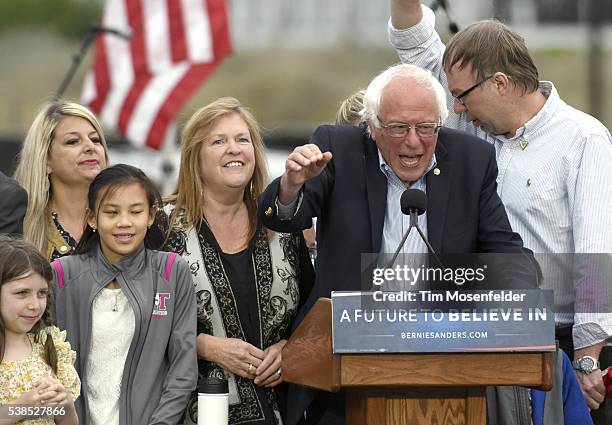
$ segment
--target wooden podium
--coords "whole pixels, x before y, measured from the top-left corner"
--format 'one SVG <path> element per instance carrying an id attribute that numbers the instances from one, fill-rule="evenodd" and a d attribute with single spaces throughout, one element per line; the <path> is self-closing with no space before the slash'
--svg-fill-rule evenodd
<path id="1" fill-rule="evenodd" d="M 486 425 L 486 410 L 485 387 L 500 385 L 522 386 L 548 390 L 552 385 L 553 361 L 554 353 L 497 353 L 353 354 L 333 355 L 332 350 L 332 323 L 331 300 L 327 298 L 320 298 L 293 334 L 283 350 L 282 368 L 284 381 L 331 392 L 346 389 L 346 425 L 414 425 L 418 424 L 457 425 Z"/>

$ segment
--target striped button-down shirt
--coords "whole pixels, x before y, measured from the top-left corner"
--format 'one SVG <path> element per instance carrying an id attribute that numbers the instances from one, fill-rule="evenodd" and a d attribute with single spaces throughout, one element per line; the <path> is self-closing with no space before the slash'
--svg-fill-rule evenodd
<path id="1" fill-rule="evenodd" d="M 612 286 L 612 278 L 589 285 L 578 285 L 585 276 L 584 269 L 571 268 L 567 261 L 569 254 L 601 253 L 595 261 L 600 265 L 605 262 L 609 270 L 612 260 L 612 139 L 608 130 L 596 119 L 571 107 L 561 100 L 553 84 L 541 81 L 539 89 L 548 100 L 539 113 L 518 129 L 514 137 L 509 138 L 484 132 L 470 123 L 465 113 L 457 114 L 451 108 L 446 126 L 466 131 L 495 145 L 499 167 L 498 192 L 506 208 L 512 228 L 522 236 L 525 246 L 533 250 L 543 266 L 543 287 L 554 289 L 556 309 L 565 312 L 556 316 L 558 325 L 573 324 L 574 346 L 579 348 L 595 344 L 612 337 L 612 315 L 610 311 L 610 299 L 600 300 L 607 293 L 605 286 Z M 435 16 L 428 7 L 423 7 L 424 17 L 419 24 L 404 30 L 395 30 L 389 20 L 389 34 L 391 43 L 397 50 L 401 60 L 430 70 L 446 88 L 449 105 L 454 104 L 441 63 L 444 47 L 434 28 Z M 608 307 L 602 310 L 596 306 L 601 302 Z M 574 305 L 587 305 L 574 311 Z"/>
<path id="2" fill-rule="evenodd" d="M 404 182 L 401 181 L 386 162 L 379 150 L 378 152 L 380 169 L 387 179 L 387 200 L 385 214 L 381 248 L 381 254 L 393 254 L 397 249 L 405 232 L 409 229 L 410 217 L 401 213 L 400 199 L 402 194 L 407 188 Z M 405 254 L 412 254 L 427 253 L 428 249 L 417 230 L 412 229 L 400 253 Z M 410 189 L 418 189 L 426 192 L 426 183 L 425 178 L 426 174 L 434 168 L 436 163 L 435 154 L 434 154 L 430 163 L 423 176 L 410 185 Z M 427 214 L 423 214 L 418 217 L 418 225 L 426 237 L 427 235 Z M 392 257 L 385 255 L 383 258 Z"/>

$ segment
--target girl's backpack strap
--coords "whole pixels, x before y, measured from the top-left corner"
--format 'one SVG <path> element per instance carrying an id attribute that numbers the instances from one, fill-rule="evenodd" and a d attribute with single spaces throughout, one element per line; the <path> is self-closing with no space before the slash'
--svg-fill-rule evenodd
<path id="1" fill-rule="evenodd" d="M 165 269 L 163 275 L 164 279 L 169 282 L 170 275 L 172 270 L 173 264 L 175 260 L 177 255 L 175 252 L 170 252 L 166 260 Z"/>
<path id="2" fill-rule="evenodd" d="M 63 288 L 64 286 L 64 277 L 63 268 L 61 263 L 59 259 L 57 259 L 51 263 L 52 267 L 54 268 L 57 275 L 59 288 Z"/>

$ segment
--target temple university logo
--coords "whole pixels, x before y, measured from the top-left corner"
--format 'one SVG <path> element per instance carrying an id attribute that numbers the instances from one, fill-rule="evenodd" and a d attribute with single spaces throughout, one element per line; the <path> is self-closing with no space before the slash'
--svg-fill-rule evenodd
<path id="1" fill-rule="evenodd" d="M 171 295 L 170 293 L 163 293 L 158 292 L 155 296 L 155 301 L 153 310 L 152 315 L 155 318 L 162 318 L 163 316 L 167 316 L 168 312 L 167 311 L 167 303 L 170 299 Z"/>

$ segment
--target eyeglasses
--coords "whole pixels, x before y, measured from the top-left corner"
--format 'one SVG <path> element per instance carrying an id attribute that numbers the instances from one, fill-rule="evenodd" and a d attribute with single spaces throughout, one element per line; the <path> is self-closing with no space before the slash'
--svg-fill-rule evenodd
<path id="1" fill-rule="evenodd" d="M 405 123 L 395 123 L 385 124 L 377 115 L 377 118 L 380 123 L 380 127 L 384 129 L 390 137 L 397 138 L 402 138 L 407 135 L 411 128 L 414 128 L 418 136 L 424 138 L 431 137 L 438 133 L 441 126 L 439 123 L 420 123 L 412 125 Z"/>
<path id="2" fill-rule="evenodd" d="M 461 104 L 464 105 L 464 100 L 466 96 L 481 85 L 492 77 L 493 76 L 490 76 L 483 79 L 472 86 L 458 95 L 454 96 L 455 100 Z"/>

